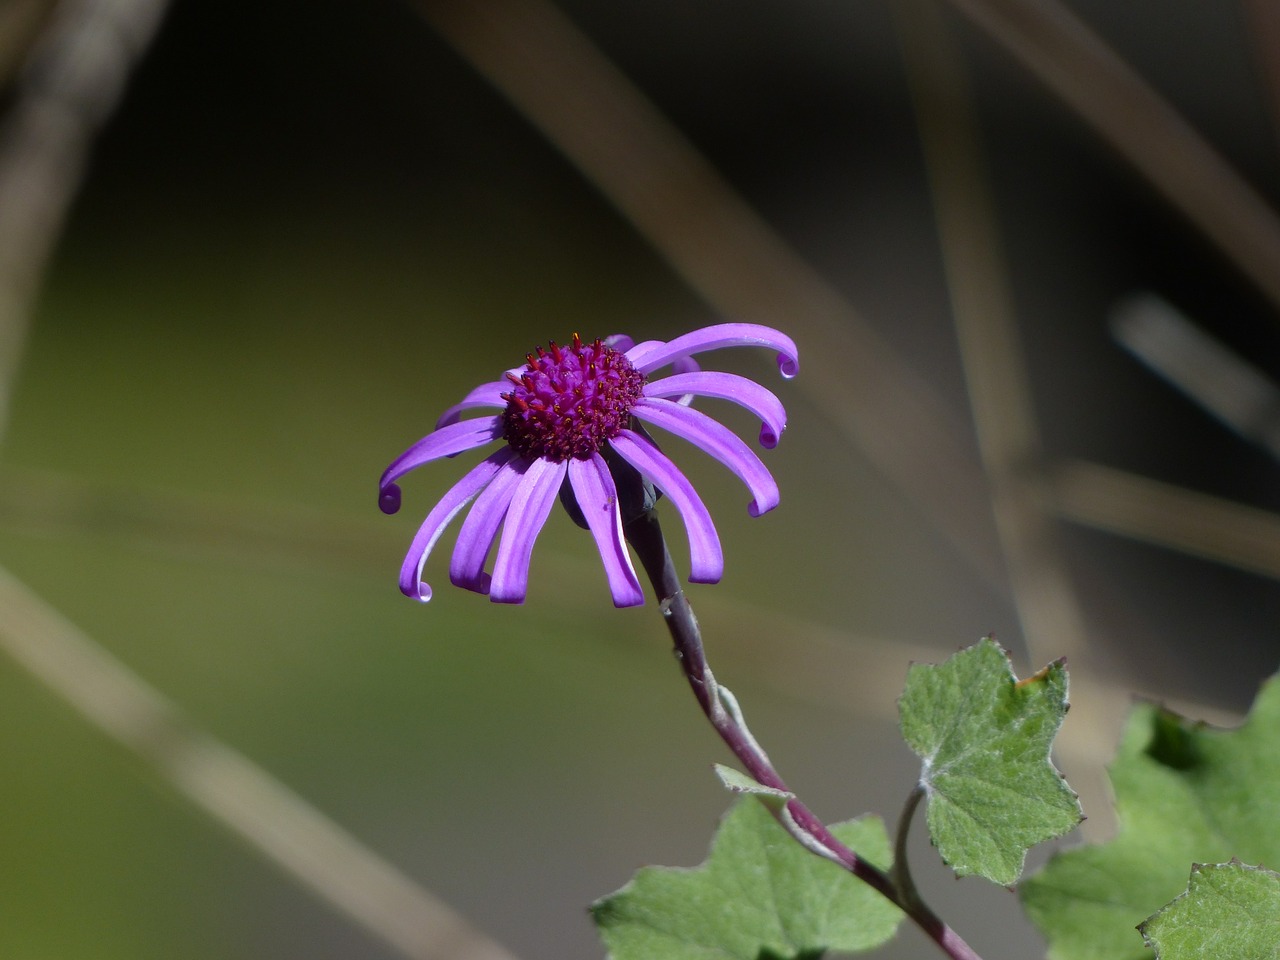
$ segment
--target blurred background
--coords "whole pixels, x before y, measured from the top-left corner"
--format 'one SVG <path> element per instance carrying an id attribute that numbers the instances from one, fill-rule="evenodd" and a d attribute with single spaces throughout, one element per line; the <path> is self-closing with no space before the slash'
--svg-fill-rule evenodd
<path id="1" fill-rule="evenodd" d="M 1274 76 L 1280 34 L 1266 2 L 1072 0 L 1069 10 L 1027 0 L 639 3 L 284 0 L 171 3 L 7 0 L 0 6 L 2 390 L 7 401 L 0 487 L 0 956 L 33 959 L 465 956 L 463 922 L 523 960 L 601 957 L 585 908 L 647 863 L 698 864 L 727 801 L 709 766 L 728 759 L 685 689 L 655 607 L 613 610 L 592 542 L 557 513 L 538 542 L 528 603 L 510 609 L 447 586 L 445 549 L 426 568 L 437 597 L 425 607 L 400 597 L 395 576 L 417 523 L 465 465 L 436 463 L 406 480 L 403 512 L 387 519 L 374 506 L 377 475 L 453 401 L 548 339 L 621 333 L 663 339 L 726 317 L 777 325 L 799 343 L 802 376 L 783 384 L 759 350 L 707 357 L 774 386 L 791 415 L 787 436 L 765 459 L 784 492 L 780 509 L 752 520 L 738 481 L 701 453 L 669 443 L 715 515 L 728 559 L 723 583 L 690 588 L 714 664 L 790 784 L 829 821 L 875 810 L 893 819 L 917 772 L 896 731 L 896 701 L 907 667 L 995 634 L 1022 675 L 1067 654 L 1075 702 L 1058 759 L 1084 796 L 1094 840 L 1111 830 L 1102 775 L 1132 694 L 1159 697 L 1221 723 L 1240 717 L 1277 660 L 1280 556 L 1273 377 L 1280 376 L 1280 234 L 1267 207 L 1280 187 Z M 1007 890 L 950 879 L 919 835 L 914 860 L 927 895 L 985 957 L 1035 956 L 1044 949 Z M 362 907 L 340 881 L 363 874 L 324 853 L 335 829 L 391 871 L 408 907 Z M 201 730 L 234 752 L 220 779 L 186 758 Z M 275 808 L 235 778 L 249 769 L 296 794 Z M 297 850 L 262 854 L 316 812 L 326 818 Z M 923 937 L 906 928 L 880 957 L 930 956 Z M 260 829 L 251 841 L 200 809 L 201 796 L 227 819 Z M 167 699 L 137 713 L 135 677 Z M 415 913 L 430 896 L 457 914 Z M 712 411 L 750 436 L 746 418 Z"/>

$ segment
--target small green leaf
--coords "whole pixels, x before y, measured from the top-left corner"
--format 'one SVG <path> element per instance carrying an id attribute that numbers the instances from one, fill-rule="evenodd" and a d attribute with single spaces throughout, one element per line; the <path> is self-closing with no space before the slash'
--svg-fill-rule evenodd
<path id="1" fill-rule="evenodd" d="M 1186 892 L 1145 921 L 1140 928 L 1148 946 L 1153 947 L 1159 960 L 1260 960 L 1280 957 L 1280 875 L 1268 870 L 1237 862 L 1194 866 Z"/>
<path id="2" fill-rule="evenodd" d="M 760 801 L 774 816 L 793 839 L 810 852 L 842 865 L 844 861 L 821 841 L 797 822 L 789 808 L 789 803 L 796 795 L 786 790 L 767 786 L 733 768 L 716 763 L 715 770 L 723 785 L 732 793 L 751 796 Z"/>
<path id="3" fill-rule="evenodd" d="M 749 776 L 723 764 L 715 763 L 714 768 L 723 785 L 734 794 L 749 795 L 761 800 L 771 810 L 779 809 L 796 796 L 791 792 L 765 786 Z"/>
<path id="4" fill-rule="evenodd" d="M 1019 682 L 1002 647 L 989 638 L 957 654 L 942 665 L 914 665 L 908 673 L 904 694 L 899 701 L 901 728 L 906 741 L 923 761 L 921 782 L 928 798 L 927 825 L 942 858 L 960 876 L 976 874 L 1003 885 L 1013 884 L 1020 876 L 1027 850 L 1035 844 L 1066 833 L 1082 820 L 1078 799 L 1048 758 L 1050 749 L 1067 709 L 1067 674 L 1062 660 Z"/>
<path id="5" fill-rule="evenodd" d="M 1134 927 L 1185 889 L 1188 869 L 1192 863 L 1223 863 L 1235 857 L 1254 863 L 1280 864 L 1280 679 L 1272 679 L 1261 691 L 1246 723 L 1234 730 L 1213 729 L 1148 703 L 1137 706 L 1132 714 L 1110 772 L 1120 826 L 1115 840 L 1060 853 L 1019 888 L 1024 909 L 1049 941 L 1051 960 L 1152 960 Z"/>
<path id="6" fill-rule="evenodd" d="M 902 915 L 898 909 L 842 868 L 803 849 L 778 825 L 763 804 L 745 796 L 732 807 L 717 832 L 708 860 L 694 869 L 643 867 L 623 889 L 593 904 L 592 914 L 613 960 L 813 960 L 827 950 L 864 951 L 884 943 L 894 935 Z M 861 856 L 882 867 L 889 864 L 890 844 L 882 822 L 873 816 L 832 826 L 832 832 Z"/>

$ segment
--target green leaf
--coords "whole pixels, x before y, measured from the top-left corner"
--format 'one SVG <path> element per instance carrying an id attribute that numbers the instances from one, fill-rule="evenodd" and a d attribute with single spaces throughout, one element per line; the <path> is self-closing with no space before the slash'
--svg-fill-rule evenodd
<path id="1" fill-rule="evenodd" d="M 1049 940 L 1051 960 L 1151 960 L 1134 927 L 1184 890 L 1187 874 L 1192 863 L 1222 863 L 1236 857 L 1251 863 L 1280 863 L 1280 680 L 1273 678 L 1261 691 L 1246 723 L 1234 730 L 1213 729 L 1148 703 L 1135 708 L 1110 771 L 1120 827 L 1114 840 L 1061 853 L 1019 890 L 1026 912 Z"/>
<path id="2" fill-rule="evenodd" d="M 1067 710 L 1067 675 L 1063 661 L 1055 662 L 1026 680 L 1018 681 L 1003 648 L 989 638 L 957 654 L 942 665 L 914 665 L 908 673 L 904 694 L 899 702 L 901 727 L 905 740 L 923 761 L 921 784 L 928 798 L 927 822 L 930 834 L 943 859 L 960 876 L 976 874 L 1008 886 L 1019 878 L 1029 847 L 1067 832 L 1082 820 L 1078 799 L 1048 758 L 1051 745 Z"/>
<path id="3" fill-rule="evenodd" d="M 1257 960 L 1280 957 L 1280 874 L 1236 861 L 1223 864 L 1194 865 L 1186 892 L 1144 922 L 1139 928 L 1148 946 L 1154 947 L 1159 960 Z"/>
<path id="4" fill-rule="evenodd" d="M 717 763 L 714 766 L 716 774 L 727 789 L 736 794 L 753 796 L 762 801 L 771 811 L 780 809 L 796 795 L 791 792 L 765 786 L 747 775 L 731 767 Z"/>
<path id="5" fill-rule="evenodd" d="M 812 960 L 827 950 L 860 951 L 878 946 L 893 937 L 902 916 L 899 910 L 844 869 L 805 850 L 778 825 L 763 804 L 745 796 L 734 805 L 721 824 L 706 863 L 694 869 L 643 867 L 622 890 L 593 904 L 592 914 L 613 960 Z M 883 823 L 876 817 L 866 817 L 832 826 L 832 832 L 855 851 L 877 865 L 887 866 L 892 854 Z"/>

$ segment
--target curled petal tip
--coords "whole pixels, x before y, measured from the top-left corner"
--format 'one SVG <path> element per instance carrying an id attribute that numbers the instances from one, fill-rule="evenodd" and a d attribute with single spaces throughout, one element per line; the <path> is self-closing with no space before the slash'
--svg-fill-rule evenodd
<path id="1" fill-rule="evenodd" d="M 432 597 L 432 591 L 429 585 L 425 581 L 420 581 L 414 586 L 407 587 L 401 586 L 402 592 L 408 597 L 423 603 L 429 602 Z"/>
<path id="2" fill-rule="evenodd" d="M 779 436 L 770 428 L 768 424 L 763 424 L 759 436 L 759 441 L 762 447 L 768 449 L 772 449 L 776 447 L 779 441 Z"/>
<path id="3" fill-rule="evenodd" d="M 400 488 L 395 483 L 391 483 L 380 490 L 379 499 L 379 506 L 382 512 L 389 515 L 394 514 L 400 509 L 402 497 Z"/>
<path id="4" fill-rule="evenodd" d="M 792 379 L 798 375 L 799 369 L 798 358 L 792 357 L 785 354 L 779 353 L 777 357 L 778 368 L 780 373 L 784 379 Z"/>

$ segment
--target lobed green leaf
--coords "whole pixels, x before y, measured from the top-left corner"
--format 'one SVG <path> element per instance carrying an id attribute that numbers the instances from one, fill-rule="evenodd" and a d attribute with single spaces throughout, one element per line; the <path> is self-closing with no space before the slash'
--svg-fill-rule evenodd
<path id="1" fill-rule="evenodd" d="M 1078 799 L 1049 759 L 1050 748 L 1067 710 L 1067 674 L 1062 660 L 1023 681 L 1017 680 L 1004 649 L 988 637 L 940 665 L 915 665 L 909 670 L 905 690 L 899 702 L 901 728 L 907 743 L 923 761 L 920 783 L 927 796 L 927 821 L 930 835 L 944 861 L 960 876 L 976 874 L 1003 885 L 1013 884 L 1021 874 L 1027 850 L 1035 844 L 1066 833 L 1082 820 Z"/>
<path id="2" fill-rule="evenodd" d="M 624 888 L 592 905 L 591 913 L 613 960 L 813 960 L 828 950 L 864 951 L 884 943 L 893 936 L 902 917 L 899 910 L 844 869 L 805 850 L 778 825 L 763 803 L 744 795 L 729 811 L 717 832 L 708 860 L 695 869 L 643 867 Z M 887 866 L 892 855 L 883 822 L 872 816 L 832 826 L 832 832 L 855 851 L 877 865 Z M 750 793 L 750 781 L 743 777 L 743 785 Z"/>
<path id="3" fill-rule="evenodd" d="M 1115 840 L 1057 854 L 1042 871 L 1023 882 L 1019 892 L 1028 915 L 1048 939 L 1050 960 L 1151 960 L 1134 927 L 1184 891 L 1192 863 L 1223 863 L 1235 858 L 1254 863 L 1280 863 L 1280 679 L 1274 678 L 1263 687 L 1245 724 L 1234 730 L 1214 729 L 1151 704 L 1139 705 L 1132 714 L 1110 773 L 1120 826 Z"/>

